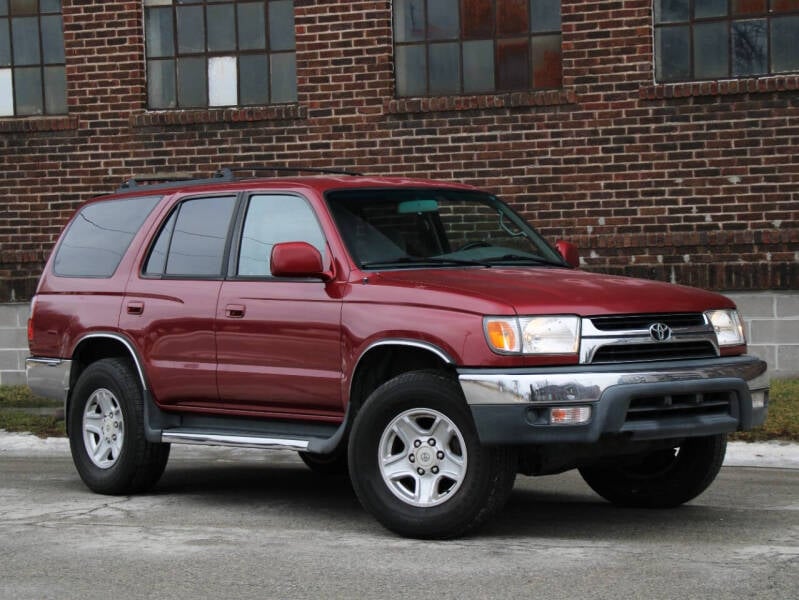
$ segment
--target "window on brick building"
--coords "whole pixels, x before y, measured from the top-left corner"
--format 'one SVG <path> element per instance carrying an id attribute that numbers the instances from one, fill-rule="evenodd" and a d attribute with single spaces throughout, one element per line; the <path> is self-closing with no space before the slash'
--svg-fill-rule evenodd
<path id="1" fill-rule="evenodd" d="M 148 106 L 152 109 L 194 108 L 261 105 L 293 102 L 297 100 L 294 22 L 294 4 L 292 0 L 250 1 L 145 0 L 145 36 L 147 67 Z"/>
<path id="2" fill-rule="evenodd" d="M 655 74 L 658 82 L 705 80 L 751 77 L 799 71 L 799 46 L 795 43 L 799 32 L 799 0 L 654 0 L 655 39 Z"/>
<path id="3" fill-rule="evenodd" d="M 471 94 L 561 88 L 562 84 L 561 21 L 560 0 L 393 0 L 396 84 L 399 97 Z"/>
<path id="4" fill-rule="evenodd" d="M 63 26 L 60 0 L 0 0 L 0 116 L 23 116 L 67 113 L 65 56 L 63 34 Z"/>

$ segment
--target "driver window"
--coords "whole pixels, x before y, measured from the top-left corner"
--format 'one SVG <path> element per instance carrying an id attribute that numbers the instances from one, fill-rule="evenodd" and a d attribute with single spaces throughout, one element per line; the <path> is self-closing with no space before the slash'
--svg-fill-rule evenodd
<path id="1" fill-rule="evenodd" d="M 238 259 L 237 275 L 247 277 L 271 277 L 270 266 L 270 259 L 272 248 L 275 244 L 286 242 L 306 242 L 317 248 L 326 263 L 326 243 L 321 228 L 311 207 L 304 198 L 288 195 L 255 195 L 250 198 L 245 219 Z"/>

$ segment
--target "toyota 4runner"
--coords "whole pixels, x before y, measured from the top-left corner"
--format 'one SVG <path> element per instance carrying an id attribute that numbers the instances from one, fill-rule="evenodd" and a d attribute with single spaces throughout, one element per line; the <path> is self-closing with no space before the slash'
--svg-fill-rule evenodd
<path id="1" fill-rule="evenodd" d="M 64 400 L 71 451 L 79 475 L 90 489 L 103 494 L 131 494 L 154 486 L 164 470 L 172 443 L 294 449 L 317 472 L 348 475 L 360 501 L 384 526 L 403 535 L 430 538 L 453 537 L 474 529 L 503 506 L 517 474 L 544 475 L 577 468 L 590 487 L 607 500 L 624 506 L 673 507 L 695 498 L 714 480 L 723 461 L 727 433 L 762 424 L 767 412 L 768 388 L 758 383 L 766 363 L 747 355 L 743 324 L 734 304 L 722 295 L 680 286 L 580 271 L 577 250 L 566 241 L 550 246 L 526 221 L 492 194 L 461 184 L 333 173 L 297 178 L 242 178 L 225 168 L 210 179 L 144 185 L 132 179 L 114 194 L 92 200 L 77 211 L 58 240 L 30 305 L 28 385 L 38 394 Z"/>

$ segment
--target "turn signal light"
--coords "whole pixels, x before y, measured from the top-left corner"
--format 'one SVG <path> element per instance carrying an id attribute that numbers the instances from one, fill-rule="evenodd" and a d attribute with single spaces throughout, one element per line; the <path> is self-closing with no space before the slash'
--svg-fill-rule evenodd
<path id="1" fill-rule="evenodd" d="M 574 425 L 587 423 L 591 417 L 591 406 L 576 406 L 574 407 L 554 407 L 550 409 L 550 423 L 555 424 Z"/>
<path id="2" fill-rule="evenodd" d="M 495 349 L 503 351 L 517 351 L 517 334 L 512 324 L 506 321 L 498 320 L 493 320 L 486 323 L 486 332 L 490 343 Z"/>

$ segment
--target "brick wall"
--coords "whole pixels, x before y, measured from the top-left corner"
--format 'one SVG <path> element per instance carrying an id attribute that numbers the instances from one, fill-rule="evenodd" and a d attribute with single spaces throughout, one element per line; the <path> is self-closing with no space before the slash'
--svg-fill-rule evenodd
<path id="1" fill-rule="evenodd" d="M 505 197 L 532 220 L 549 239 L 567 237 L 581 246 L 585 268 L 736 291 L 799 289 L 799 79 L 796 75 L 720 83 L 653 85 L 651 0 L 621 0 L 602 3 L 563 0 L 563 91 L 446 98 L 394 99 L 390 2 L 295 1 L 299 101 L 294 105 L 238 110 L 147 112 L 141 2 L 68 0 L 63 1 L 70 115 L 56 118 L 0 119 L 0 192 L 5 201 L 0 208 L 0 301 L 28 298 L 60 227 L 77 204 L 137 173 L 176 171 L 208 174 L 222 165 L 270 163 L 351 168 L 372 174 L 398 174 L 461 180 L 483 186 Z"/>

